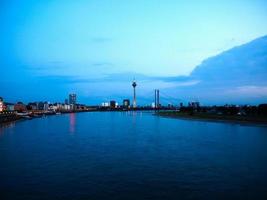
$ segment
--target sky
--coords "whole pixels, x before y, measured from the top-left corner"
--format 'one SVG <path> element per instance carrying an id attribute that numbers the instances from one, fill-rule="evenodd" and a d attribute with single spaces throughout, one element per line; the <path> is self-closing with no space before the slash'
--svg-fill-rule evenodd
<path id="1" fill-rule="evenodd" d="M 158 88 L 162 89 L 180 86 L 173 82 L 164 80 L 169 77 L 188 76 L 204 59 L 218 54 L 228 49 L 248 42 L 256 38 L 267 35 L 267 0 L 227 0 L 221 1 L 205 0 L 201 1 L 193 0 L 136 0 L 132 1 L 114 0 L 92 0 L 24 1 L 0 0 L 0 64 L 1 68 L 0 93 L 6 100 L 15 102 L 19 100 L 26 101 L 48 100 L 53 101 L 64 101 L 70 92 L 77 93 L 78 99 L 81 103 L 99 104 L 103 101 L 114 99 L 121 102 L 123 98 L 132 98 L 131 81 L 135 78 L 137 82 L 138 94 L 142 103 L 148 103 L 153 100 L 153 89 Z M 182 86 L 190 84 L 195 83 L 185 82 Z"/>

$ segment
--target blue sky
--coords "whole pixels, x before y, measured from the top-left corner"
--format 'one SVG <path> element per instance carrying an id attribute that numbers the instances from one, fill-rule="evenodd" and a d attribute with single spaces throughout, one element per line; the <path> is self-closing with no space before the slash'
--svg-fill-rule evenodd
<path id="1" fill-rule="evenodd" d="M 79 100 L 85 103 L 95 103 L 116 98 L 119 102 L 124 97 L 131 98 L 131 90 L 130 83 L 135 76 L 138 82 L 140 98 L 150 95 L 155 87 L 164 90 L 178 85 L 169 81 L 164 81 L 167 77 L 185 76 L 190 74 L 195 67 L 205 59 L 220 53 L 235 46 L 240 45 L 267 34 L 267 2 L 263 0 L 227 0 L 223 1 L 169 0 L 154 1 L 150 0 L 121 1 L 103 0 L 71 1 L 2 1 L 0 3 L 0 44 L 0 63 L 2 74 L 0 90 L 0 95 L 10 101 L 22 100 L 27 101 L 41 100 L 62 101 L 69 92 L 77 93 Z M 185 82 L 190 85 L 195 83 Z"/>

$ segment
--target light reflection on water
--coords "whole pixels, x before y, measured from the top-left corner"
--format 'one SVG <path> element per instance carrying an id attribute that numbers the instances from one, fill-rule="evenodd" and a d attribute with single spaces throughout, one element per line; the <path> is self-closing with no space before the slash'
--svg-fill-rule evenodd
<path id="1" fill-rule="evenodd" d="M 76 114 L 74 113 L 70 113 L 69 116 L 69 130 L 71 134 L 74 134 L 75 133 L 76 119 Z"/>
<path id="2" fill-rule="evenodd" d="M 15 124 L 15 122 L 9 122 L 1 124 L 0 125 L 0 138 L 2 134 L 3 135 L 5 132 L 5 128 L 9 128 L 10 129 L 14 128 Z"/>

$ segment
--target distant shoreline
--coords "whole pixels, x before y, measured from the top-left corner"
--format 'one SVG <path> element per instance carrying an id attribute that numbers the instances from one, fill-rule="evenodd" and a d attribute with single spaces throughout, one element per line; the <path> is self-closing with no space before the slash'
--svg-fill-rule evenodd
<path id="1" fill-rule="evenodd" d="M 4 125 L 20 121 L 29 120 L 31 120 L 37 118 L 42 118 L 44 116 L 48 116 L 57 115 L 57 113 L 55 112 L 47 113 L 43 112 L 37 113 L 25 113 L 25 115 L 20 115 L 14 112 L 8 112 L 6 113 L 1 113 L 0 118 L 0 126 L 4 126 Z M 89 111 L 80 111 L 62 112 L 62 111 L 58 113 L 61 114 L 68 114 L 72 113 L 87 112 L 91 112 Z"/>
<path id="2" fill-rule="evenodd" d="M 159 111 L 154 113 L 154 115 L 162 117 L 173 118 L 177 119 L 190 120 L 204 121 L 213 122 L 230 123 L 241 124 L 254 125 L 267 126 L 267 117 L 265 116 L 249 116 L 227 115 L 223 115 L 204 113 L 196 113 L 198 112 L 191 114 L 186 112 L 168 111 Z M 54 114 L 48 114 L 44 115 L 34 116 L 28 119 L 27 118 L 19 117 L 18 116 L 6 121 L 1 121 L 0 125 L 3 126 L 10 123 L 19 121 L 30 120 L 35 118 L 39 118 L 43 116 L 56 115 L 56 113 L 52 113 Z M 60 114 L 80 113 L 83 112 L 112 112 L 117 111 L 122 112 L 125 110 L 88 110 L 86 111 L 62 112 Z M 133 110 L 137 112 L 139 110 Z M 141 111 L 146 111 L 144 110 L 140 110 Z M 134 111 L 130 110 L 128 111 Z M 151 111 L 153 110 L 148 110 Z"/>
<path id="3" fill-rule="evenodd" d="M 94 109 L 90 110 L 84 110 L 66 111 L 54 112 L 48 113 L 42 112 L 38 112 L 34 114 L 26 113 L 24 116 L 13 113 L 15 112 L 5 113 L 1 113 L 0 118 L 0 127 L 4 126 L 8 124 L 13 123 L 20 121 L 31 120 L 37 118 L 41 118 L 44 116 L 54 116 L 58 114 L 63 114 L 61 115 L 75 113 L 95 112 L 118 112 L 137 111 L 151 111 L 153 110 L 131 109 L 127 110 L 119 109 L 105 110 L 97 109 Z"/>
<path id="4" fill-rule="evenodd" d="M 189 113 L 173 112 L 167 112 L 161 111 L 156 113 L 155 114 L 155 115 L 163 117 L 174 118 L 178 119 L 191 120 L 206 121 L 213 122 L 232 123 L 241 124 L 254 125 L 258 125 L 267 126 L 267 117 L 251 116 L 246 116 L 226 115 L 220 115 L 204 113 L 195 113 L 191 115 Z"/>

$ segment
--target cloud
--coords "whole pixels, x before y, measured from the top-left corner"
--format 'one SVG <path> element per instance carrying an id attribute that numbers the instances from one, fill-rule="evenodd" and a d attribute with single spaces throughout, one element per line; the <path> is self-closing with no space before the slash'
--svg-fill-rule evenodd
<path id="1" fill-rule="evenodd" d="M 153 86 L 151 85 L 155 84 L 160 83 L 160 85 L 176 87 L 192 86 L 197 84 L 201 82 L 199 80 L 195 80 L 185 76 L 171 77 L 149 76 L 143 74 L 130 72 L 121 72 L 123 73 L 119 73 L 107 74 L 109 73 L 102 74 L 97 77 L 93 76 L 81 75 L 77 76 L 73 75 L 40 75 L 39 77 L 42 79 L 46 79 L 68 84 L 81 83 L 110 83 L 114 84 L 115 82 L 122 83 L 131 83 L 134 78 L 137 82 L 141 82 L 147 85 Z M 101 66 L 107 65 L 104 63 L 98 63 L 94 66 Z"/>
<path id="2" fill-rule="evenodd" d="M 202 81 L 196 80 L 191 80 L 193 81 L 188 81 L 176 83 L 176 86 L 191 86 L 196 85 Z"/>
<path id="3" fill-rule="evenodd" d="M 193 79 L 189 76 L 168 76 L 170 77 L 162 76 L 164 77 L 158 76 L 154 76 L 156 77 L 151 77 L 151 79 L 161 80 L 165 82 L 183 82 L 190 81 Z"/>
<path id="4" fill-rule="evenodd" d="M 263 97 L 267 97 L 267 86 L 261 86 L 249 85 L 245 85 L 247 86 L 242 86 L 231 89 L 225 92 L 230 95 L 246 96 Z"/>

